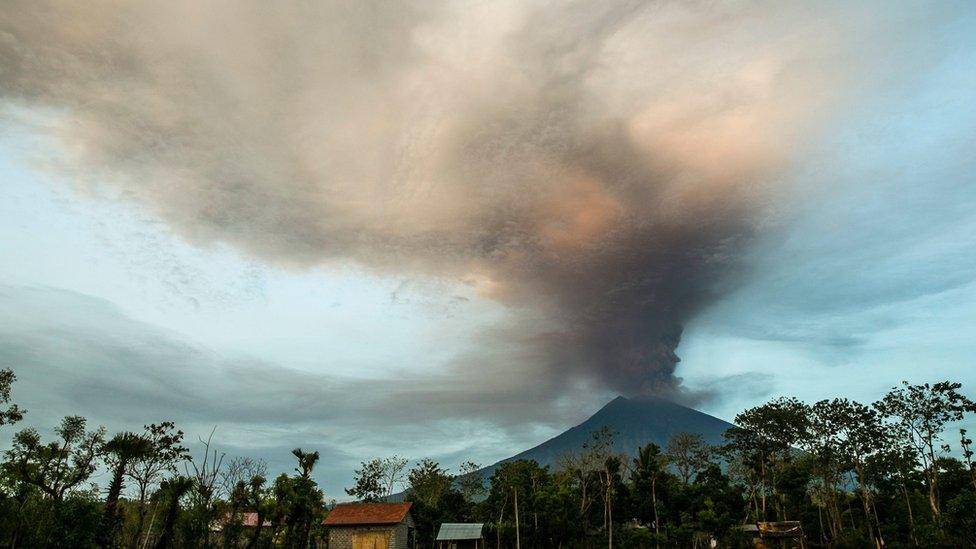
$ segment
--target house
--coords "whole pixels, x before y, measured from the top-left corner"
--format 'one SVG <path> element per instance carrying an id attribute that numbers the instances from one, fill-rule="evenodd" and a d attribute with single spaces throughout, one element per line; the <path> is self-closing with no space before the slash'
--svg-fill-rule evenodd
<path id="1" fill-rule="evenodd" d="M 324 526 L 328 527 L 328 549 L 409 549 L 413 548 L 415 523 L 410 513 L 411 502 L 402 503 L 358 503 L 340 504 L 333 508 L 323 522 Z"/>
<path id="2" fill-rule="evenodd" d="M 241 527 L 248 528 L 256 528 L 258 521 L 258 514 L 255 512 L 246 512 L 235 515 Z M 231 523 L 234 517 L 230 513 L 226 513 L 223 517 L 213 523 L 211 530 L 217 532 L 222 531 L 228 523 Z M 273 525 L 269 520 L 265 519 L 262 525 L 263 528 L 269 528 Z"/>
<path id="3" fill-rule="evenodd" d="M 258 513 L 254 512 L 249 512 L 241 514 L 241 523 L 243 527 L 253 528 L 257 526 L 258 522 Z M 264 519 L 263 521 L 262 527 L 266 528 L 270 528 L 272 524 L 268 519 Z"/>
<path id="4" fill-rule="evenodd" d="M 483 549 L 485 546 L 482 532 L 483 528 L 483 523 L 442 523 L 439 529 L 436 540 L 436 544 L 437 549 Z"/>

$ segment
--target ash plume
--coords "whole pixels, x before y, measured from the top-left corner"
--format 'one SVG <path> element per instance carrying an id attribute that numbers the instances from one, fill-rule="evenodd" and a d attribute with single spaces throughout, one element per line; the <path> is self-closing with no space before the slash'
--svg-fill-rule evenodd
<path id="1" fill-rule="evenodd" d="M 771 206 L 782 192 L 776 177 L 814 133 L 861 65 L 848 54 L 864 44 L 821 39 L 829 31 L 872 40 L 872 30 L 889 23 L 866 10 L 826 5 L 814 18 L 801 3 L 777 3 L 762 8 L 740 3 L 572 2 L 437 3 L 433 2 L 66 2 L 11 0 L 0 9 L 0 87 L 8 123 L 26 124 L 56 141 L 65 155 L 50 167 L 68 172 L 81 190 L 108 193 L 147 208 L 187 240 L 203 246 L 217 241 L 290 269 L 350 261 L 381 272 L 461 280 L 512 310 L 507 343 L 525 347 L 525 368 L 550 379 L 587 379 L 624 393 L 678 391 L 676 350 L 684 324 L 719 295 L 743 263 L 744 249 L 769 222 Z"/>

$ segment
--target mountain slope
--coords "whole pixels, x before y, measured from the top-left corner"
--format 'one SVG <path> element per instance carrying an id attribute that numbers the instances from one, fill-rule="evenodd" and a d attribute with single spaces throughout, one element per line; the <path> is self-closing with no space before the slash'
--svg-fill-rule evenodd
<path id="1" fill-rule="evenodd" d="M 617 397 L 584 422 L 537 446 L 505 459 L 482 470 L 485 479 L 490 476 L 498 464 L 519 459 L 534 460 L 541 464 L 555 467 L 561 456 L 580 452 L 584 443 L 590 440 L 593 432 L 605 426 L 615 432 L 615 450 L 628 454 L 636 454 L 638 448 L 652 442 L 664 448 L 672 435 L 681 432 L 700 434 L 708 444 L 719 444 L 723 442 L 723 434 L 732 424 L 699 411 L 656 397 Z"/>

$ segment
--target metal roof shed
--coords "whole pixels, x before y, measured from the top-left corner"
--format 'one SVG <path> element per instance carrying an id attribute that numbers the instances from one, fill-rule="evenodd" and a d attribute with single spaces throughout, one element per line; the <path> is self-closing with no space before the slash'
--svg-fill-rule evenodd
<path id="1" fill-rule="evenodd" d="M 437 544 L 437 549 L 481 549 L 484 547 L 483 536 L 483 523 L 443 523 L 440 527 L 436 538 Z"/>

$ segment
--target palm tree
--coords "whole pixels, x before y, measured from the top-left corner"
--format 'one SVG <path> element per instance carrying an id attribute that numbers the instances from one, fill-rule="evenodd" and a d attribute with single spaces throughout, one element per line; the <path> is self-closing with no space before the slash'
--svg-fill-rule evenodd
<path id="1" fill-rule="evenodd" d="M 107 461 L 113 466 L 113 472 L 112 479 L 106 499 L 102 527 L 99 533 L 98 544 L 102 547 L 108 547 L 113 545 L 120 520 L 118 509 L 118 504 L 123 484 L 124 475 L 130 463 L 147 455 L 152 451 L 152 446 L 148 440 L 141 436 L 130 432 L 124 432 L 116 435 L 103 446 L 102 450 L 107 457 Z"/>
<path id="2" fill-rule="evenodd" d="M 246 546 L 246 549 L 254 549 L 259 542 L 266 514 L 263 499 L 265 479 L 263 475 L 258 474 L 252 477 L 249 482 L 245 494 L 245 501 L 255 509 L 256 515 L 256 526 Z"/>
<path id="3" fill-rule="evenodd" d="M 318 451 L 308 452 L 296 447 L 292 452 L 299 462 L 296 471 L 300 473 L 300 477 L 296 479 L 293 488 L 295 496 L 295 504 L 292 508 L 293 515 L 289 518 L 292 532 L 297 527 L 301 528 L 295 546 L 300 547 L 307 547 L 312 521 L 317 505 L 321 500 L 321 493 L 317 490 L 315 481 L 311 479 L 311 473 L 319 459 L 320 455 Z"/>
<path id="4" fill-rule="evenodd" d="M 296 468 L 296 471 L 300 472 L 302 477 L 306 479 L 310 477 L 312 471 L 320 456 L 318 451 L 311 452 L 307 452 L 298 447 L 292 450 L 293 455 L 298 459 L 299 464 L 299 468 Z"/>
<path id="5" fill-rule="evenodd" d="M 666 464 L 666 458 L 657 445 L 650 443 L 638 449 L 638 456 L 634 458 L 631 473 L 636 484 L 650 489 L 652 513 L 654 523 L 655 541 L 655 546 L 659 545 L 660 527 L 660 520 L 658 512 L 657 490 L 658 482 L 662 479 Z"/>
<path id="6" fill-rule="evenodd" d="M 160 492 L 166 497 L 167 507 L 161 534 L 155 546 L 155 549 L 166 549 L 172 545 L 174 534 L 174 528 L 178 517 L 180 500 L 193 488 L 195 483 L 194 479 L 184 476 L 178 476 L 163 482 L 160 487 Z"/>

